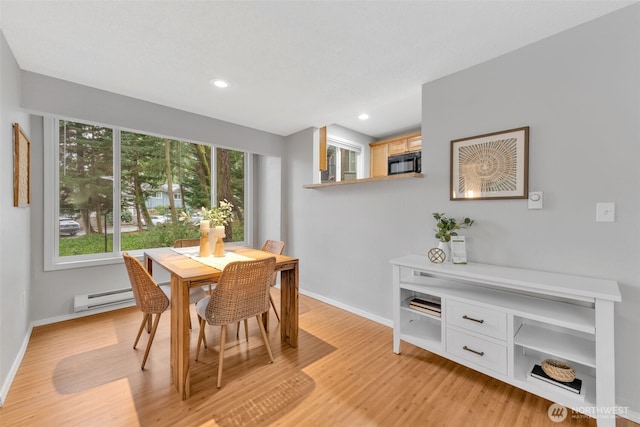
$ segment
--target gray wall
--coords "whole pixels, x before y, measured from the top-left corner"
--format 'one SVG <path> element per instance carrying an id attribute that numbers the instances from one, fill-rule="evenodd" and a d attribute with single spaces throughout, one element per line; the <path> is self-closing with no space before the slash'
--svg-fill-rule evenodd
<path id="1" fill-rule="evenodd" d="M 638 367 L 640 316 L 639 226 L 640 206 L 637 188 L 640 132 L 640 5 L 636 5 L 474 67 L 423 86 L 423 178 L 361 184 L 310 190 L 301 187 L 312 182 L 311 131 L 300 132 L 287 138 L 287 194 L 288 242 L 290 251 L 300 258 L 300 281 L 302 291 L 387 321 L 392 317 L 390 258 L 410 253 L 424 254 L 435 245 L 433 212 L 445 212 L 453 216 L 471 216 L 477 223 L 464 233 L 468 238 L 468 258 L 472 261 L 615 279 L 619 282 L 623 300 L 616 308 L 616 374 L 617 402 L 640 415 L 640 371 Z M 479 201 L 449 201 L 449 154 L 450 140 L 522 126 L 530 126 L 530 191 L 544 191 L 544 210 L 528 210 L 526 200 Z M 596 202 L 616 202 L 616 223 L 595 223 Z"/>
<path id="2" fill-rule="evenodd" d="M 259 153 L 258 160 L 263 154 L 272 160 L 256 161 L 261 167 L 256 167 L 255 179 L 268 187 L 270 182 L 279 185 L 280 170 L 272 170 L 271 166 L 277 167 L 283 148 L 283 137 L 134 99 L 28 72 L 23 72 L 22 101 L 25 108 L 31 111 L 46 114 L 61 114 L 72 118 L 97 121 L 101 123 L 164 135 L 180 139 L 211 143 L 221 146 Z M 68 318 L 73 311 L 73 297 L 76 295 L 128 287 L 128 278 L 121 262 L 111 265 L 43 272 L 43 250 L 37 249 L 31 255 L 32 320 L 37 324 Z M 43 117 L 34 114 L 32 121 L 32 137 L 33 191 L 31 245 L 35 248 L 42 248 L 44 231 L 43 168 L 44 162 L 53 160 L 43 158 Z M 280 217 L 279 197 L 275 204 L 268 203 L 261 207 L 262 199 L 253 199 L 258 202 L 254 207 L 264 218 L 258 226 L 266 227 L 278 222 Z M 256 235 L 261 236 L 266 231 L 256 230 Z M 159 276 L 158 280 L 164 280 L 164 276 Z"/>
<path id="3" fill-rule="evenodd" d="M 29 223 L 31 208 L 13 208 L 13 133 L 12 124 L 17 121 L 27 136 L 31 136 L 29 116 L 21 111 L 19 102 L 20 72 L 15 59 L 8 46 L 4 35 L 0 32 L 0 182 L 2 186 L 0 190 L 0 406 L 6 396 L 11 379 L 17 370 L 17 356 L 26 345 L 30 328 L 30 320 L 29 312 L 31 248 Z"/>

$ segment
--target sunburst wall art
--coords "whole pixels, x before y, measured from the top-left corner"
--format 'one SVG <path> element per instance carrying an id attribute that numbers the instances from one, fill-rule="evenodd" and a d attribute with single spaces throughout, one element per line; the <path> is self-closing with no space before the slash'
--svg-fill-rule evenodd
<path id="1" fill-rule="evenodd" d="M 460 139 L 451 141 L 451 153 L 450 200 L 458 200 L 528 198 L 528 161 L 529 127 L 514 129 Z"/>

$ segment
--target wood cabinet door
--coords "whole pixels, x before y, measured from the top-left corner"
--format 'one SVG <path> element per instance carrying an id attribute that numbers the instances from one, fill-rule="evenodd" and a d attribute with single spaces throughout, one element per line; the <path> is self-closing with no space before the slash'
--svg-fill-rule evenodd
<path id="1" fill-rule="evenodd" d="M 416 135 L 418 136 L 414 136 L 407 139 L 407 151 L 410 152 L 420 151 L 422 148 L 422 140 L 421 135 Z"/>
<path id="2" fill-rule="evenodd" d="M 388 162 L 388 144 L 380 144 L 378 145 L 372 145 L 370 152 L 370 177 L 380 177 L 387 176 Z"/>
<path id="3" fill-rule="evenodd" d="M 388 152 L 389 156 L 397 155 L 399 154 L 403 154 L 407 152 L 407 139 L 405 138 L 401 138 L 403 139 L 393 140 L 388 143 Z"/>

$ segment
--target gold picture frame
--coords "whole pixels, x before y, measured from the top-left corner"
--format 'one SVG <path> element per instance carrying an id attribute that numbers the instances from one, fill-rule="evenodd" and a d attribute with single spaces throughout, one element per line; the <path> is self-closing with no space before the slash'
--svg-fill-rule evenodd
<path id="1" fill-rule="evenodd" d="M 30 162 L 30 141 L 17 122 L 13 124 L 14 136 L 14 207 L 28 207 L 31 202 Z"/>
<path id="2" fill-rule="evenodd" d="M 450 194 L 450 200 L 522 199 L 528 198 L 528 162 L 529 126 L 481 135 L 451 141 Z"/>

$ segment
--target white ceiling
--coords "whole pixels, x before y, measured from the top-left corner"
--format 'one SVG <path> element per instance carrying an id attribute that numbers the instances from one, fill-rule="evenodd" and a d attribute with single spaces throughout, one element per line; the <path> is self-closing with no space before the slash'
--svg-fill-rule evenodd
<path id="1" fill-rule="evenodd" d="M 519 48 L 628 5 L 636 1 L 290 1 L 239 2 L 235 1 L 0 1 L 0 26 L 21 68 L 23 69 L 285 136 L 312 126 L 338 124 L 377 138 L 421 126 L 421 85 Z M 215 76 L 229 80 L 233 86 L 223 91 L 212 87 L 208 81 Z M 360 112 L 368 112 L 371 118 L 364 123 L 356 118 Z"/>

